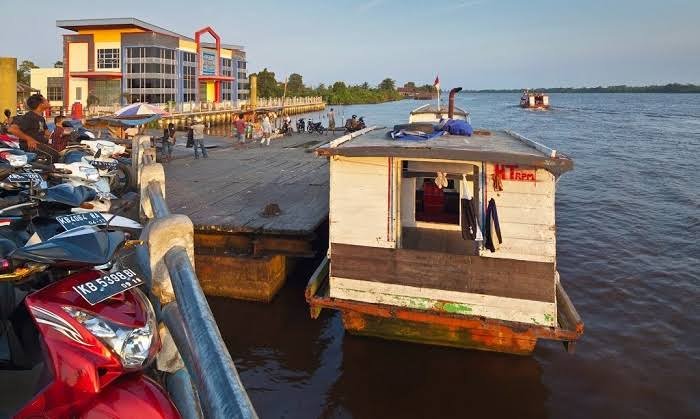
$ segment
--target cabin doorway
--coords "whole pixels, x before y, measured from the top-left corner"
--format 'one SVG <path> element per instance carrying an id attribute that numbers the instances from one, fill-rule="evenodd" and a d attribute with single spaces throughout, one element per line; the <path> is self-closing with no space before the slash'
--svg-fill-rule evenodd
<path id="1" fill-rule="evenodd" d="M 478 255 L 478 242 L 469 238 L 465 239 L 463 233 L 464 218 L 467 214 L 464 209 L 465 199 L 469 199 L 470 213 L 479 225 L 481 220 L 479 196 L 479 166 L 473 164 L 461 163 L 410 161 L 403 161 L 402 165 L 400 199 L 401 227 L 401 247 L 407 249 L 422 250 L 465 255 Z"/>

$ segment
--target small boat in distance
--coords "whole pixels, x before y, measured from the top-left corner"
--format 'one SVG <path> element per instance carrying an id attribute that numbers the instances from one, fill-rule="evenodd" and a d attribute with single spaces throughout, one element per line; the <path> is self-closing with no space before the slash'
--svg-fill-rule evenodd
<path id="1" fill-rule="evenodd" d="M 527 89 L 523 92 L 520 101 L 520 105 L 522 108 L 541 109 L 547 109 L 550 107 L 548 95 L 542 92 L 532 92 Z"/>

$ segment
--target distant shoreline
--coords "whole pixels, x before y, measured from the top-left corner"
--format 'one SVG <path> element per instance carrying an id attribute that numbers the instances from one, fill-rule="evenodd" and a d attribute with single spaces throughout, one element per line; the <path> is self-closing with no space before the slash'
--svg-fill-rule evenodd
<path id="1" fill-rule="evenodd" d="M 528 89 L 532 91 L 540 91 L 550 93 L 700 93 L 700 85 L 671 83 L 665 85 L 631 86 L 621 85 L 617 86 L 597 87 L 582 87 L 576 88 L 570 87 L 544 88 Z M 522 93 L 523 89 L 481 89 L 479 90 L 463 90 L 462 93 Z"/>

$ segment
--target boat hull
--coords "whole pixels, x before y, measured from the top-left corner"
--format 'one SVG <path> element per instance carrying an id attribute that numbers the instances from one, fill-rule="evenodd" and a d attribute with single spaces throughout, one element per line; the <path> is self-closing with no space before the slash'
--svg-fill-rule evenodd
<path id="1" fill-rule="evenodd" d="M 306 298 L 310 306 L 312 318 L 317 318 L 323 308 L 330 308 L 341 312 L 344 328 L 351 334 L 440 346 L 491 351 L 520 355 L 531 355 L 539 338 L 562 341 L 567 351 L 573 352 L 576 342 L 583 332 L 583 324 L 566 294 L 559 283 L 557 287 L 557 303 L 560 316 L 558 327 L 553 327 L 530 324 L 466 315 L 455 314 L 334 298 L 327 296 L 327 261 L 325 266 L 321 265 L 311 278 L 306 290 Z"/>

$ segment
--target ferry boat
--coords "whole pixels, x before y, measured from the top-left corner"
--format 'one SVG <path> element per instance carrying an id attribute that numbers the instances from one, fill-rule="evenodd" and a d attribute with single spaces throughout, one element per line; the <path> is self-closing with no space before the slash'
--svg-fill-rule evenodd
<path id="1" fill-rule="evenodd" d="M 520 105 L 522 108 L 543 109 L 548 109 L 550 106 L 549 102 L 549 98 L 547 94 L 540 92 L 531 92 L 526 89 L 523 93 L 520 100 Z"/>
<path id="2" fill-rule="evenodd" d="M 330 214 L 328 255 L 310 278 L 305 295 L 315 319 L 324 308 L 341 311 L 345 330 L 353 334 L 436 345 L 485 350 L 524 355 L 532 353 L 539 339 L 560 340 L 571 353 L 585 326 L 562 285 L 556 263 L 555 191 L 557 178 L 574 167 L 570 157 L 513 132 L 478 130 L 471 136 L 443 135 L 423 140 L 398 140 L 388 136 L 385 130 L 371 127 L 346 135 L 316 149 L 317 155 L 330 159 Z M 452 93 L 447 117 L 454 117 L 454 102 Z"/>

